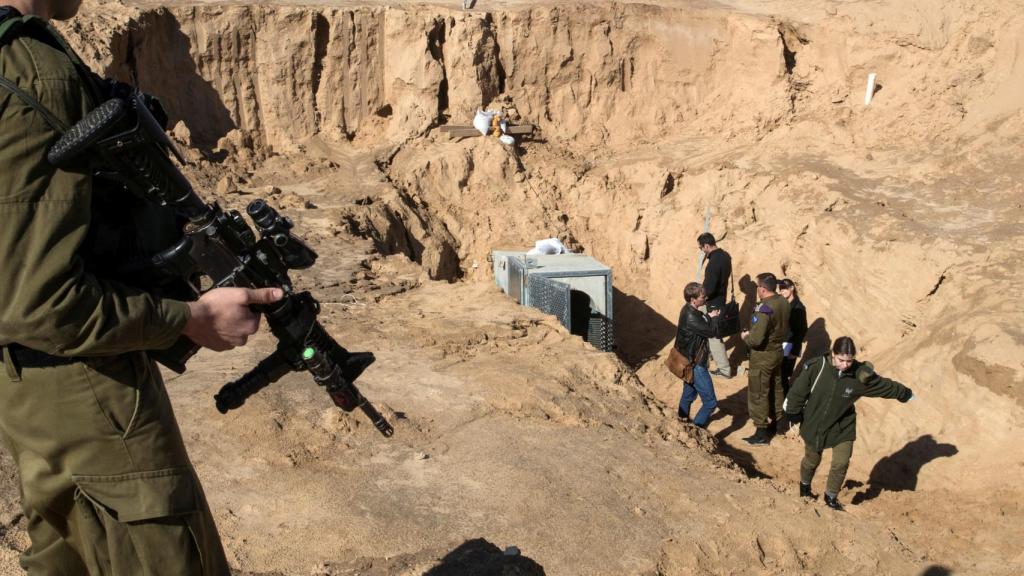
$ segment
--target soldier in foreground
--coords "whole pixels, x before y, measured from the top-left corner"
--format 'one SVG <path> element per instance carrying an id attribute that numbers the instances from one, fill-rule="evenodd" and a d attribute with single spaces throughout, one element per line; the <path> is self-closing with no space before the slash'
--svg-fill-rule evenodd
<path id="1" fill-rule="evenodd" d="M 159 237 L 177 230 L 173 212 L 159 211 L 130 196 L 123 188 L 92 175 L 88 161 L 64 170 L 50 166 L 45 156 L 62 132 L 107 98 L 113 85 L 94 77 L 47 21 L 69 19 L 77 13 L 80 0 L 0 0 L 0 216 L 0 261 L 5 265 L 0 280 L 0 436 L 19 467 L 23 507 L 32 544 L 22 555 L 21 564 L 29 574 L 180 574 L 229 575 L 229 570 L 205 496 L 189 460 L 160 375 L 146 351 L 167 348 L 184 335 L 198 345 L 220 351 L 243 345 L 258 328 L 259 318 L 249 306 L 271 304 L 283 296 L 280 289 L 217 288 L 190 302 L 161 296 L 106 275 L 110 263 L 150 255 L 175 239 Z M 115 229 L 112 222 L 130 223 Z"/>
<path id="2" fill-rule="evenodd" d="M 789 331 L 789 303 L 777 293 L 778 280 L 771 272 L 757 275 L 757 293 L 760 303 L 753 313 L 750 330 L 742 332 L 741 336 L 750 349 L 748 384 L 748 409 L 750 418 L 756 426 L 755 434 L 743 439 L 751 445 L 767 445 L 783 417 L 783 395 L 781 383 L 782 347 Z"/>
<path id="3" fill-rule="evenodd" d="M 837 339 L 833 345 L 831 354 L 811 360 L 794 382 L 784 404 L 787 417 L 791 422 L 801 423 L 800 433 L 805 442 L 805 453 L 800 468 L 800 496 L 812 498 L 811 483 L 825 449 L 832 448 L 832 460 L 824 497 L 826 505 L 835 510 L 844 509 L 838 501 L 838 494 L 844 482 L 856 438 L 856 412 L 854 404 L 861 396 L 897 399 L 904 404 L 913 398 L 913 391 L 900 383 L 877 375 L 870 363 L 856 361 L 856 347 L 852 339 L 844 336 Z"/>

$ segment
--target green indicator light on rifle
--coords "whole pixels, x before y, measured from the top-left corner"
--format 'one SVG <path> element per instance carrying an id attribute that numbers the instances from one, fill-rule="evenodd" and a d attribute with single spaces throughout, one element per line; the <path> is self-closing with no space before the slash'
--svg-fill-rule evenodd
<path id="1" fill-rule="evenodd" d="M 308 347 L 303 350 L 302 356 L 304 360 L 310 360 L 315 356 L 315 351 L 313 347 Z"/>

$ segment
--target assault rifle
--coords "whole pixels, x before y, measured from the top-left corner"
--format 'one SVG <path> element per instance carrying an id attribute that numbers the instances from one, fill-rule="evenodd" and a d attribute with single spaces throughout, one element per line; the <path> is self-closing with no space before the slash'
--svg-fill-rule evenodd
<path id="1" fill-rule="evenodd" d="M 48 153 L 48 161 L 57 166 L 66 166 L 87 152 L 101 175 L 121 181 L 129 191 L 149 201 L 173 207 L 188 220 L 181 241 L 151 258 L 152 274 L 187 279 L 194 297 L 206 289 L 229 286 L 251 288 L 280 287 L 284 293 L 283 300 L 254 308 L 263 315 L 278 342 L 276 350 L 241 378 L 223 386 L 215 396 L 216 408 L 222 413 L 242 406 L 247 398 L 292 371 L 309 371 L 317 383 L 325 387 L 333 402 L 345 412 L 360 408 L 383 435 L 390 438 L 394 429 L 352 383 L 375 359 L 371 352 L 352 353 L 340 346 L 316 319 L 321 307 L 309 292 L 296 292 L 287 271 L 311 267 L 318 255 L 291 231 L 293 223 L 262 200 L 251 201 L 246 210 L 260 238 L 237 210 L 223 210 L 217 203 L 207 204 L 197 193 L 169 156 L 173 155 L 181 165 L 187 164 L 150 111 L 143 93 L 135 93 L 126 98 L 109 99 L 69 129 Z M 184 336 L 169 349 L 150 352 L 155 360 L 181 374 L 187 361 L 200 348 Z"/>

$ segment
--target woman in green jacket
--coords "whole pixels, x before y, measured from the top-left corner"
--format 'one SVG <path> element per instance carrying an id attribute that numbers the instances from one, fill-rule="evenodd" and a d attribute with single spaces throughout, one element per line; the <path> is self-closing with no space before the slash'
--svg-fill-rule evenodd
<path id="1" fill-rule="evenodd" d="M 851 338 L 845 336 L 837 339 L 832 346 L 832 354 L 812 359 L 793 383 L 784 403 L 784 409 L 789 420 L 794 423 L 801 423 L 800 433 L 805 442 L 805 454 L 801 464 L 800 496 L 811 497 L 811 483 L 825 449 L 832 448 L 832 461 L 825 492 L 825 504 L 836 510 L 844 509 L 836 498 L 845 478 L 856 437 L 856 414 L 854 403 L 863 396 L 895 399 L 905 403 L 914 397 L 909 388 L 895 381 L 878 376 L 869 362 L 856 361 L 856 346 Z"/>

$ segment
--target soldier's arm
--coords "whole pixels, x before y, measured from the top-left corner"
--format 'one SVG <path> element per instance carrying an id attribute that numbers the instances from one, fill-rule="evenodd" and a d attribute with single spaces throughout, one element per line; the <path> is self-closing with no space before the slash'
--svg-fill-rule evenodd
<path id="1" fill-rule="evenodd" d="M 0 203 L 0 262 L 4 262 L 0 280 L 0 342 L 12 342 L 55 355 L 109 355 L 127 351 L 168 347 L 177 339 L 189 317 L 189 307 L 182 301 L 162 300 L 139 290 L 88 275 L 78 254 L 90 224 L 91 180 L 84 165 L 77 171 L 56 170 L 45 159 L 46 152 L 58 135 L 34 110 L 12 97 L 0 111 Z M 68 126 L 90 107 L 72 68 L 41 46 L 29 47 L 19 38 L 5 48 L 4 75 L 37 80 L 22 85 Z"/>
<path id="2" fill-rule="evenodd" d="M 789 391 L 784 401 L 783 408 L 787 415 L 794 416 L 801 414 L 806 404 L 809 397 L 813 380 L 812 375 L 815 377 L 820 373 L 824 359 L 820 358 L 807 364 L 796 379 L 792 383 Z"/>
<path id="3" fill-rule="evenodd" d="M 874 397 L 892 399 L 896 399 L 904 403 L 910 400 L 913 395 L 912 389 L 894 380 L 882 377 L 874 372 L 873 366 L 869 363 L 865 362 L 857 369 L 856 378 L 866 386 L 862 395 L 866 397 Z"/>
<path id="4" fill-rule="evenodd" d="M 764 344 L 767 338 L 770 319 L 768 313 L 763 312 L 761 308 L 767 308 L 767 306 L 762 304 L 755 311 L 750 330 L 745 339 L 745 343 L 752 348 L 759 348 Z"/>

